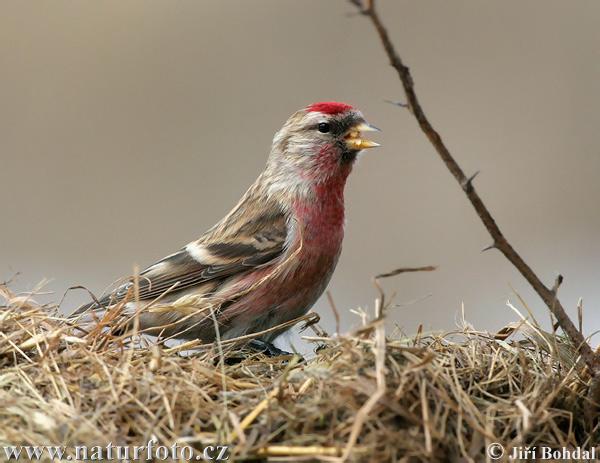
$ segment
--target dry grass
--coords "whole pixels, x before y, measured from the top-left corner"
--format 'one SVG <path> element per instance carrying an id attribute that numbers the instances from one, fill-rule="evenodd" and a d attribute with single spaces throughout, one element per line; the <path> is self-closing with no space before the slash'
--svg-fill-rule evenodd
<path id="1" fill-rule="evenodd" d="M 560 447 L 598 445 L 596 433 L 583 420 L 588 377 L 565 340 L 526 322 L 507 328 L 500 337 L 465 328 L 451 333 L 400 338 L 386 337 L 382 318 L 367 319 L 357 333 L 333 339 L 323 335 L 310 338 L 320 347 L 308 362 L 250 354 L 232 366 L 222 361 L 219 349 L 207 349 L 188 355 L 157 345 L 130 346 L 123 337 L 115 337 L 100 329 L 81 335 L 63 322 L 52 307 L 41 307 L 31 300 L 13 295 L 5 285 L 0 288 L 0 388 L 0 445 L 50 445 L 142 445 L 153 437 L 168 447 L 176 442 L 201 448 L 211 444 L 230 444 L 231 460 L 274 461 L 485 461 L 485 446 L 497 441 L 507 447 L 525 445 Z"/>

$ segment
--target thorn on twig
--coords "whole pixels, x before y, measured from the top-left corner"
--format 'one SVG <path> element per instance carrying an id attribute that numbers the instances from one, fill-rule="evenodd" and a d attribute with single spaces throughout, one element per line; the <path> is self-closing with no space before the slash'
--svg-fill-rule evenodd
<path id="1" fill-rule="evenodd" d="M 461 184 L 461 186 L 465 192 L 471 192 L 473 188 L 472 183 L 473 181 L 481 171 L 478 170 L 468 178 L 464 180 Z"/>
<path id="2" fill-rule="evenodd" d="M 386 99 L 386 100 L 383 101 L 392 105 L 404 108 L 409 108 L 409 105 L 406 103 L 399 101 L 395 101 Z"/>
<path id="3" fill-rule="evenodd" d="M 482 253 L 493 249 L 497 249 L 497 247 L 496 243 L 494 243 L 486 247 L 481 250 Z"/>
<path id="4" fill-rule="evenodd" d="M 364 4 L 362 0 L 349 0 L 350 3 L 358 8 L 360 14 L 367 15 L 369 14 L 369 6 Z"/>
<path id="5" fill-rule="evenodd" d="M 559 288 L 563 281 L 563 276 L 560 274 L 558 274 L 555 281 L 554 285 L 552 289 L 552 292 L 556 298 L 557 293 Z"/>

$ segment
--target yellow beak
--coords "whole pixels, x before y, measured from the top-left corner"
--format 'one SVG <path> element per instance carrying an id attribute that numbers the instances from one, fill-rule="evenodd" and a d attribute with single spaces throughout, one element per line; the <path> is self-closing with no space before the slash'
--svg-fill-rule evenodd
<path id="1" fill-rule="evenodd" d="M 348 148 L 354 150 L 361 150 L 380 146 L 380 144 L 370 140 L 362 138 L 362 132 L 377 132 L 381 130 L 365 122 L 362 122 L 349 130 L 345 137 L 345 141 Z"/>

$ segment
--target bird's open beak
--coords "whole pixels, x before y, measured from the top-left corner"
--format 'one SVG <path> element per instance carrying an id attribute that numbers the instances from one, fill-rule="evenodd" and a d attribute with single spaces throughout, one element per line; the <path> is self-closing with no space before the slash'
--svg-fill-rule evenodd
<path id="1" fill-rule="evenodd" d="M 345 141 L 348 148 L 354 150 L 359 150 L 376 147 L 380 146 L 380 144 L 370 140 L 362 138 L 362 132 L 379 132 L 379 129 L 365 122 L 363 122 L 351 128 L 347 133 L 345 137 Z"/>

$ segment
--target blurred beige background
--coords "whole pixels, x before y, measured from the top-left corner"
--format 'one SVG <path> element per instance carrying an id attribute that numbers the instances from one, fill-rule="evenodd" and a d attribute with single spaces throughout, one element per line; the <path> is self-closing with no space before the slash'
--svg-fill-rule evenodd
<path id="1" fill-rule="evenodd" d="M 130 273 L 133 264 L 148 265 L 196 237 L 226 213 L 263 168 L 273 134 L 293 111 L 317 100 L 341 100 L 357 105 L 384 132 L 377 138 L 384 146 L 363 156 L 347 186 L 348 221 L 344 252 L 329 289 L 343 314 L 344 330 L 358 321 L 348 310 L 357 306 L 372 307 L 375 294 L 371 276 L 401 266 L 439 264 L 437 273 L 403 275 L 384 283 L 399 305 L 390 316 L 405 331 L 412 334 L 420 322 L 427 329 L 453 329 L 463 302 L 467 319 L 480 328 L 494 330 L 516 317 L 504 304 L 518 291 L 542 320 L 549 321 L 544 306 L 498 252 L 479 252 L 491 241 L 462 193 L 406 111 L 382 102 L 403 97 L 397 77 L 389 66 L 371 25 L 342 0 L 318 1 L 40 1 L 4 0 L 0 6 L 0 161 L 1 193 L 0 280 L 20 272 L 13 287 L 30 290 L 43 278 L 51 278 L 47 300 L 58 300 L 67 287 L 81 283 L 97 293 L 116 278 Z M 550 285 L 559 270 L 566 277 L 560 296 L 573 315 L 578 297 L 584 298 L 587 333 L 600 329 L 600 209 L 600 140 L 600 2 L 594 0 L 412 1 L 380 0 L 380 10 L 404 59 L 411 66 L 425 110 L 467 172 L 482 171 L 475 184 L 513 244 Z M 323 297 L 316 307 L 328 329 L 334 330 L 328 303 Z M 82 291 L 70 293 L 62 306 L 69 311 L 88 297 Z"/>

